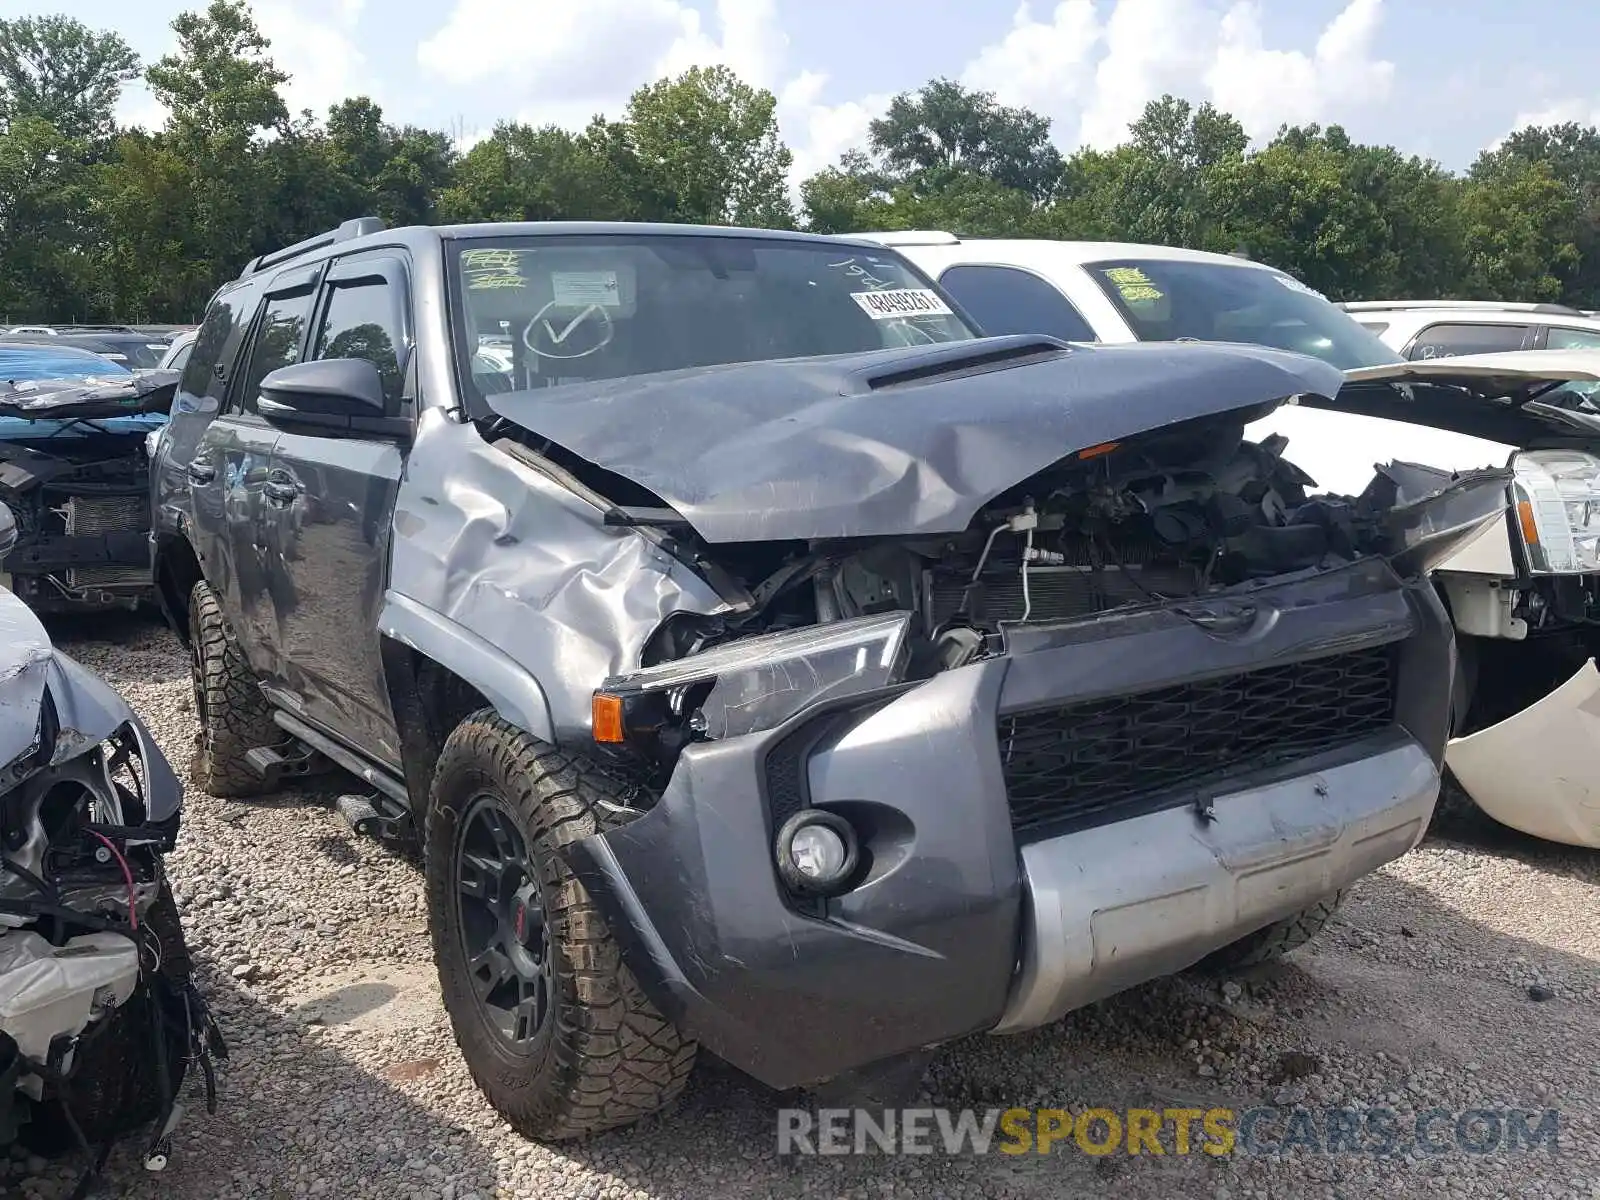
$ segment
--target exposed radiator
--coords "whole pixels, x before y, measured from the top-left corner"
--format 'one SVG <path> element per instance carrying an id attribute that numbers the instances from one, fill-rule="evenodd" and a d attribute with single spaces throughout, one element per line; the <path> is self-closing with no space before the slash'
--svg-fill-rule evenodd
<path id="1" fill-rule="evenodd" d="M 148 529 L 148 501 L 143 495 L 94 497 L 75 496 L 68 499 L 62 509 L 65 521 L 65 533 L 69 536 L 93 537 L 113 533 L 138 532 Z M 72 568 L 66 574 L 67 586 L 72 589 L 139 587 L 149 582 L 150 571 L 147 565 L 119 565 Z"/>

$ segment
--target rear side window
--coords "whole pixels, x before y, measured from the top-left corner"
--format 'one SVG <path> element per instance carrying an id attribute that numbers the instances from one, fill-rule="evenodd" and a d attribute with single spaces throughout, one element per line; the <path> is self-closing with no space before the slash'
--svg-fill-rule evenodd
<path id="1" fill-rule="evenodd" d="M 1549 327 L 1547 338 L 1547 349 L 1583 349 L 1600 348 L 1600 331 L 1578 329 L 1563 327 Z"/>
<path id="2" fill-rule="evenodd" d="M 1070 341 L 1097 341 L 1092 328 L 1075 307 L 1055 286 L 1031 272 L 1009 267 L 986 265 L 961 265 L 948 268 L 938 281 L 977 321 L 985 334 L 993 336 L 1009 334 L 1043 334 Z"/>
<path id="3" fill-rule="evenodd" d="M 1416 337 L 1406 355 L 1411 361 L 1472 354 L 1517 351 L 1526 348 L 1530 327 L 1522 325 L 1477 323 L 1439 323 L 1426 328 Z"/>
<path id="4" fill-rule="evenodd" d="M 255 412 L 261 382 L 271 371 L 298 362 L 311 312 L 314 292 L 308 285 L 289 293 L 268 296 L 254 334 L 247 371 L 241 385 L 232 395 L 230 410 Z"/>
<path id="5" fill-rule="evenodd" d="M 173 356 L 166 369 L 182 372 L 192 355 L 195 343 L 191 342 L 178 350 Z"/>
<path id="6" fill-rule="evenodd" d="M 311 357 L 315 359 L 358 358 L 375 363 L 383 380 L 385 393 L 392 400 L 399 396 L 403 329 L 399 298 L 394 287 L 386 279 L 368 277 L 346 282 L 337 282 L 330 287 L 329 297 Z"/>
<path id="7" fill-rule="evenodd" d="M 256 311 L 263 283 L 242 285 L 214 298 L 206 313 L 180 380 L 180 402 L 175 405 L 175 411 L 195 410 L 205 401 L 210 412 L 220 411 L 242 350 L 249 324 Z"/>

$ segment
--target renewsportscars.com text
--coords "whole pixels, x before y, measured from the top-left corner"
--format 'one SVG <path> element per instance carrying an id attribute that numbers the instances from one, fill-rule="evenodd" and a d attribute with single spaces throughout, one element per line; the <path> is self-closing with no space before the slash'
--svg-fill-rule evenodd
<path id="1" fill-rule="evenodd" d="M 1387 1108 L 1258 1107 L 1238 1110 L 1225 1108 L 1033 1109 L 786 1109 L 778 1111 L 778 1153 L 791 1155 L 910 1154 L 955 1155 L 1081 1153 L 1091 1155 L 1265 1155 L 1295 1153 L 1391 1156 L 1413 1153 L 1486 1155 L 1500 1151 L 1559 1151 L 1559 1110 L 1483 1109 L 1451 1110 L 1440 1108 L 1404 1115 Z"/>

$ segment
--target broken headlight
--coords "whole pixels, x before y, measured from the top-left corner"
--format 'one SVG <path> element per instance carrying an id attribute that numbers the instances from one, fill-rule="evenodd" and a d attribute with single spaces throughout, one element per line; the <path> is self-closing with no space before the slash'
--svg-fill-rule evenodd
<path id="1" fill-rule="evenodd" d="M 1537 574 L 1600 573 L 1600 458 L 1574 451 L 1546 450 L 1520 453 L 1513 457 L 1515 511 L 1530 570 Z"/>
<path id="2" fill-rule="evenodd" d="M 897 612 L 748 638 L 608 680 L 593 697 L 593 735 L 600 744 L 625 744 L 669 757 L 691 740 L 728 738 L 775 728 L 800 711 L 821 703 L 890 686 L 903 680 L 908 657 L 909 612 Z"/>

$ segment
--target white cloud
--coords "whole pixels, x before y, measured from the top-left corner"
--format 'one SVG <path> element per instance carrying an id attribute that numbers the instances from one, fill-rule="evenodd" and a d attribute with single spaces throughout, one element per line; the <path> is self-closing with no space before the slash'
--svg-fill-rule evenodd
<path id="1" fill-rule="evenodd" d="M 1105 27 L 1105 54 L 1096 67 L 1091 96 L 1084 111 L 1077 142 L 1094 147 L 1109 147 L 1126 139 L 1128 125 L 1138 118 L 1147 103 L 1165 93 L 1192 95 L 1210 60 L 1216 40 L 1217 21 L 1199 0 L 1117 0 Z"/>
<path id="2" fill-rule="evenodd" d="M 1002 104 L 1026 107 L 1052 119 L 1053 128 L 1075 114 L 1093 78 L 1093 56 L 1103 34 L 1093 0 L 1061 0 L 1047 21 L 1035 20 L 1030 4 L 1024 0 L 1013 16 L 1011 28 L 1001 40 L 982 49 L 960 75 L 965 86 L 994 93 Z M 1054 128 L 1058 139 L 1064 131 Z"/>
<path id="3" fill-rule="evenodd" d="M 1313 53 L 1266 48 L 1262 35 L 1259 6 L 1252 0 L 1241 0 L 1223 17 L 1215 59 L 1206 80 L 1216 105 L 1238 118 L 1252 138 L 1269 137 L 1281 123 L 1298 124 L 1335 119 L 1352 106 L 1377 104 L 1387 99 L 1393 84 L 1394 63 L 1372 57 L 1382 14 L 1382 0 L 1353 0 L 1320 34 Z"/>
<path id="4" fill-rule="evenodd" d="M 1555 102 L 1541 109 L 1518 113 L 1508 133 L 1531 126 L 1552 126 L 1571 122 L 1591 126 L 1600 126 L 1600 100 L 1583 100 L 1571 98 Z"/>
<path id="5" fill-rule="evenodd" d="M 862 98 L 831 105 L 819 102 L 829 77 L 817 72 L 802 72 L 779 93 L 777 112 L 781 131 L 793 154 L 791 176 L 797 182 L 834 163 L 847 150 L 866 146 L 870 121 L 883 115 L 893 97 L 887 93 L 874 93 Z"/>

